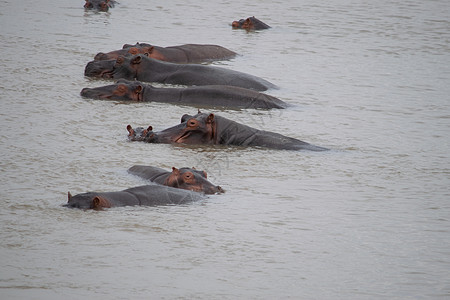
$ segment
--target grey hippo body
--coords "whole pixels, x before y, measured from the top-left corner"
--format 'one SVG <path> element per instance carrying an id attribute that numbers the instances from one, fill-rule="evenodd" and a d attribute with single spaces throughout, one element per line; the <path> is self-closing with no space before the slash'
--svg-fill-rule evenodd
<path id="1" fill-rule="evenodd" d="M 141 165 L 135 165 L 128 169 L 129 173 L 159 184 L 176 188 L 200 192 L 207 194 L 215 194 L 225 192 L 220 186 L 217 186 L 208 181 L 206 172 L 190 168 L 183 167 L 178 169 L 174 167 L 170 172 L 158 167 Z"/>
<path id="2" fill-rule="evenodd" d="M 252 108 L 267 109 L 278 108 L 280 109 L 288 107 L 287 103 L 275 97 L 253 90 L 232 86 L 219 85 L 197 86 L 182 88 L 158 88 L 146 83 L 121 79 L 117 83 L 110 85 L 93 88 L 85 88 L 80 92 L 81 96 L 89 98 L 107 100 L 133 101 L 154 102 L 199 106 L 234 108 Z"/>
<path id="3" fill-rule="evenodd" d="M 91 209 L 97 209 L 126 206 L 135 206 L 139 205 L 144 206 L 171 205 L 175 205 L 187 203 L 200 200 L 204 198 L 204 195 L 200 193 L 154 184 L 156 185 L 147 185 L 135 187 L 121 191 L 113 192 L 92 192 L 84 193 L 73 196 L 69 193 L 68 196 L 68 203 L 63 205 L 70 208 Z"/>
<path id="4" fill-rule="evenodd" d="M 178 64 L 160 61 L 153 59 L 141 54 L 131 56 L 119 56 L 116 60 L 92 61 L 87 64 L 85 70 L 85 75 L 91 77 L 135 80 L 147 82 L 155 82 L 168 84 L 185 85 L 195 85 L 199 86 L 208 85 L 225 85 L 234 86 L 261 91 L 271 88 L 276 88 L 276 86 L 268 81 L 256 76 L 241 72 L 227 69 L 219 67 L 193 64 Z"/>
<path id="5" fill-rule="evenodd" d="M 158 132 L 154 132 L 151 126 L 146 129 L 135 130 L 128 124 L 129 140 L 142 141 L 150 143 L 172 143 L 221 145 L 246 146 L 253 146 L 283 150 L 300 150 L 323 151 L 328 149 L 310 144 L 303 141 L 276 133 L 257 129 L 214 114 L 208 114 L 199 112 L 196 116 L 184 115 L 181 119 L 181 123 L 174 126 Z"/>
<path id="6" fill-rule="evenodd" d="M 101 52 L 94 56 L 94 60 L 105 60 L 116 59 L 120 56 L 142 54 L 146 54 L 150 57 L 158 60 L 175 63 L 198 63 L 229 59 L 235 57 L 237 53 L 221 46 L 209 44 L 188 44 L 166 47 L 162 47 L 145 43 L 139 43 L 139 42 L 133 45 L 129 44 L 123 45 L 123 49 L 111 51 L 107 53 L 103 53 Z"/>

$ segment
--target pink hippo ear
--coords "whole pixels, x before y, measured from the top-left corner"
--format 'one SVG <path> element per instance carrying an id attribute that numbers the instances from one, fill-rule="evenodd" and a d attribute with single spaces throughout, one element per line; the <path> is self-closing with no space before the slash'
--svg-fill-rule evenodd
<path id="1" fill-rule="evenodd" d="M 127 125 L 127 131 L 128 131 L 130 135 L 134 134 L 134 130 L 133 130 L 131 125 Z"/>
<path id="2" fill-rule="evenodd" d="M 214 117 L 215 117 L 213 113 L 212 113 L 207 117 L 206 122 L 207 123 L 212 123 L 214 121 Z"/>
<path id="3" fill-rule="evenodd" d="M 147 129 L 147 131 L 152 131 L 153 129 L 152 125 L 151 127 L 150 125 Z"/>
<path id="4" fill-rule="evenodd" d="M 143 86 L 142 85 L 138 85 L 135 89 L 135 93 L 140 94 L 142 91 L 143 90 Z"/>
<path id="5" fill-rule="evenodd" d="M 139 55 L 137 56 L 132 59 L 131 64 L 138 64 L 142 61 L 142 57 Z"/>
<path id="6" fill-rule="evenodd" d="M 98 210 L 104 208 L 109 208 L 111 207 L 111 203 L 105 198 L 98 196 L 96 196 L 92 201 L 92 209 Z"/>
<path id="7" fill-rule="evenodd" d="M 178 177 L 179 173 L 180 173 L 178 169 L 174 167 L 172 167 L 172 172 L 167 178 L 164 183 L 164 185 L 172 187 L 178 187 Z"/>

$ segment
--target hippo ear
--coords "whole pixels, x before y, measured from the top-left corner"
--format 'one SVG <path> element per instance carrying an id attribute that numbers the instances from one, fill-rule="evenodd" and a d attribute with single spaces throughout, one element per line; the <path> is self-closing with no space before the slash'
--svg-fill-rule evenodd
<path id="1" fill-rule="evenodd" d="M 179 169 L 178 169 L 174 167 L 172 167 L 172 173 L 176 175 L 179 175 L 180 174 Z"/>
<path id="2" fill-rule="evenodd" d="M 214 121 L 214 117 L 215 117 L 213 113 L 212 113 L 207 117 L 206 122 L 207 123 L 212 123 Z"/>
<path id="3" fill-rule="evenodd" d="M 143 88 L 143 86 L 142 85 L 138 85 L 137 87 L 136 85 L 135 92 L 135 93 L 140 94 L 142 92 Z"/>
<path id="4" fill-rule="evenodd" d="M 152 126 L 148 126 L 147 131 L 152 131 L 153 130 Z"/>
<path id="5" fill-rule="evenodd" d="M 198 110 L 198 114 L 201 114 L 201 112 L 199 108 Z"/>
<path id="6" fill-rule="evenodd" d="M 142 56 L 138 55 L 139 56 L 134 57 L 131 62 L 133 64 L 139 64 L 142 60 Z"/>
<path id="7" fill-rule="evenodd" d="M 92 201 L 92 207 L 90 208 L 97 210 L 104 208 L 109 208 L 111 207 L 111 203 L 105 198 L 98 196 L 96 196 Z"/>
<path id="8" fill-rule="evenodd" d="M 165 179 L 164 185 L 172 187 L 178 187 L 178 179 L 179 171 L 177 168 L 173 167 L 172 168 L 172 173 L 170 173 L 166 180 Z"/>
<path id="9" fill-rule="evenodd" d="M 207 174 L 206 171 L 203 171 L 204 178 L 207 178 Z"/>
<path id="10" fill-rule="evenodd" d="M 132 125 L 127 125 L 127 130 L 129 133 L 133 132 L 133 130 L 131 126 Z"/>
<path id="11" fill-rule="evenodd" d="M 68 202 L 71 200 L 72 196 L 70 192 L 68 192 Z"/>

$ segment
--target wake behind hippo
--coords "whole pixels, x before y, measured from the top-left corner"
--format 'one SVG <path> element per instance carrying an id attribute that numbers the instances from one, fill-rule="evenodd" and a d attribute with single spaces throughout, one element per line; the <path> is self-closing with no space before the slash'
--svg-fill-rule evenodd
<path id="1" fill-rule="evenodd" d="M 207 178 L 207 172 L 198 170 L 191 168 L 186 168 L 186 167 L 178 169 L 173 167 L 171 172 L 157 167 L 140 165 L 133 165 L 128 171 L 129 173 L 151 181 L 162 185 L 188 190 L 205 193 L 206 194 L 215 194 L 225 192 L 220 186 L 213 185 Z"/>
<path id="2" fill-rule="evenodd" d="M 141 54 L 131 56 L 119 56 L 116 60 L 94 61 L 89 62 L 85 69 L 85 76 L 105 78 L 136 80 L 147 82 L 155 82 L 168 84 L 205 86 L 206 85 L 228 85 L 262 91 L 272 88 L 276 88 L 276 86 L 268 81 L 253 75 L 248 74 L 241 72 L 213 66 L 190 64 L 178 64 L 160 61 L 153 59 Z"/>
<path id="3" fill-rule="evenodd" d="M 116 84 L 92 88 L 85 88 L 80 92 L 81 96 L 96 99 L 108 100 L 156 102 L 175 104 L 232 108 L 258 108 L 262 109 L 283 108 L 287 107 L 286 103 L 275 97 L 252 90 L 233 86 L 218 85 L 200 86 L 195 86 L 183 88 L 159 88 L 137 81 L 129 81 L 121 78 Z"/>
<path id="4" fill-rule="evenodd" d="M 259 130 L 214 114 L 208 114 L 199 112 L 196 116 L 184 115 L 182 118 L 182 123 L 158 132 L 154 132 L 151 126 L 145 130 L 141 128 L 137 130 L 128 125 L 129 139 L 133 141 L 142 141 L 150 143 L 180 143 L 202 145 L 200 144 L 221 145 L 248 146 L 255 146 L 283 150 L 300 150 L 323 151 L 328 149 L 310 144 L 294 138 L 289 137 L 276 133 L 267 131 Z"/>
<path id="5" fill-rule="evenodd" d="M 146 54 L 150 57 L 159 60 L 175 63 L 197 63 L 220 60 L 229 59 L 235 57 L 237 53 L 218 45 L 202 44 L 187 44 L 175 46 L 163 47 L 152 45 L 145 43 L 136 43 L 135 45 L 125 44 L 122 49 L 113 51 L 106 53 L 99 53 L 93 58 L 96 60 L 103 60 L 116 59 L 121 55 L 127 55 Z"/>
<path id="6" fill-rule="evenodd" d="M 68 202 L 64 206 L 71 208 L 90 209 L 99 209 L 126 206 L 147 206 L 170 205 L 178 205 L 200 200 L 204 198 L 204 195 L 200 193 L 184 190 L 161 185 L 146 185 L 115 192 L 92 192 L 84 193 L 73 196 L 68 192 Z"/>

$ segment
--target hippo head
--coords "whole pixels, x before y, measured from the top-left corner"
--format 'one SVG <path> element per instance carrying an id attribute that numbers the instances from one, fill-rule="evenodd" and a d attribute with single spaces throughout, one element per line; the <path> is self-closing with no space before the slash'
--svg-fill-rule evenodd
<path id="1" fill-rule="evenodd" d="M 107 100 L 135 101 L 143 101 L 143 86 L 139 82 L 135 82 L 122 80 L 116 83 L 116 84 L 93 88 L 85 88 L 80 92 L 81 96 L 94 99 Z"/>
<path id="2" fill-rule="evenodd" d="M 129 44 L 124 44 L 122 48 L 123 49 L 134 47 L 138 48 L 143 47 L 152 47 L 152 45 L 147 43 L 141 43 L 137 42 L 137 43 L 133 45 Z"/>
<path id="3" fill-rule="evenodd" d="M 151 46 L 147 47 L 139 46 L 141 47 L 130 47 L 119 50 L 112 51 L 107 53 L 100 52 L 95 55 L 94 60 L 105 60 L 116 59 L 120 56 L 130 56 L 140 54 L 145 54 L 150 53 L 152 52 L 154 47 Z"/>
<path id="4" fill-rule="evenodd" d="M 173 166 L 172 172 L 163 184 L 171 187 L 184 189 L 199 192 L 203 192 L 206 194 L 210 194 L 223 193 L 224 191 L 220 186 L 216 186 L 207 180 L 207 175 L 205 171 L 198 171 L 194 169 L 186 168 L 182 168 L 178 169 Z"/>
<path id="5" fill-rule="evenodd" d="M 112 77 L 112 73 L 114 69 L 114 65 L 116 64 L 116 60 L 112 59 L 113 60 L 95 60 L 90 62 L 86 65 L 84 75 L 89 77 L 110 78 Z"/>
<path id="6" fill-rule="evenodd" d="M 207 114 L 199 112 L 196 116 L 190 116 L 186 115 L 182 117 L 182 121 L 184 120 L 183 126 L 182 130 L 180 130 L 178 135 L 172 140 L 177 143 L 194 144 L 209 144 L 214 143 L 216 127 L 214 114 Z"/>
<path id="7" fill-rule="evenodd" d="M 86 0 L 84 7 L 84 8 L 89 9 L 96 9 L 102 11 L 108 11 L 110 7 L 114 6 L 113 5 L 112 1 L 108 0 Z"/>
<path id="8" fill-rule="evenodd" d="M 108 78 L 122 78 L 132 80 L 137 77 L 137 69 L 142 59 L 141 55 L 131 56 L 130 57 L 121 55 L 115 60 L 96 60 L 89 62 L 85 68 L 85 76 L 93 77 Z"/>
<path id="9" fill-rule="evenodd" d="M 137 71 L 141 62 L 143 58 L 141 55 L 137 55 L 133 56 L 119 56 L 116 60 L 112 70 L 110 74 L 111 78 L 122 78 L 130 80 L 136 79 L 137 75 Z"/>
<path id="10" fill-rule="evenodd" d="M 146 141 L 146 138 L 149 139 L 152 135 L 154 135 L 152 126 L 150 126 L 147 128 L 140 127 L 132 128 L 132 126 L 131 125 L 127 125 L 127 131 L 129 132 L 128 137 L 129 140 L 132 141 Z M 146 136 L 151 136 L 149 137 Z"/>
<path id="11" fill-rule="evenodd" d="M 95 194 L 91 192 L 87 193 L 79 194 L 74 196 L 73 197 L 69 191 L 68 194 L 68 201 L 66 205 L 64 206 L 72 208 L 91 209 L 96 209 L 109 208 L 112 206 L 110 202 L 105 198 Z"/>
<path id="12" fill-rule="evenodd" d="M 241 19 L 238 21 L 233 21 L 232 24 L 232 28 L 235 29 L 255 30 L 271 28 L 269 26 L 263 22 L 253 16 L 254 17 L 249 17 L 245 19 Z"/>

